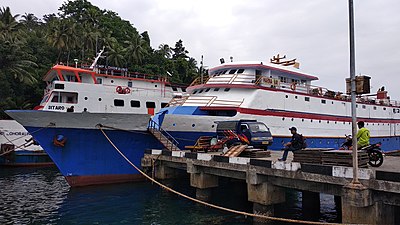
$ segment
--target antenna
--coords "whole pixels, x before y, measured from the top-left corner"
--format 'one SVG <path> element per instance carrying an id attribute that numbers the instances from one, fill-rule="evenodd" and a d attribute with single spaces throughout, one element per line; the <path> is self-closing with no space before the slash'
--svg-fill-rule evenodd
<path id="1" fill-rule="evenodd" d="M 101 55 L 104 51 L 105 47 L 103 46 L 102 50 L 99 52 L 95 58 L 94 62 L 92 64 L 89 68 L 90 69 L 94 69 L 96 65 L 98 60 L 101 56 Z"/>

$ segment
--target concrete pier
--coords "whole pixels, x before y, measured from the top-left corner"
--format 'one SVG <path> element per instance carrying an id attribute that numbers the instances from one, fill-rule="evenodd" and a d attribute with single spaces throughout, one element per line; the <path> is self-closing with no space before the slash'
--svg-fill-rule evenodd
<path id="1" fill-rule="evenodd" d="M 212 198 L 213 189 L 218 188 L 220 178 L 228 178 L 246 182 L 247 188 L 247 200 L 253 203 L 253 213 L 273 216 L 276 204 L 285 202 L 285 193 L 288 188 L 302 192 L 302 201 L 304 218 L 307 218 L 307 212 L 320 212 L 320 192 L 335 196 L 335 203 L 343 223 L 382 224 L 396 224 L 399 220 L 400 196 L 400 165 L 392 171 L 374 170 L 365 168 L 359 169 L 359 179 L 362 185 L 350 185 L 352 180 L 352 168 L 348 167 L 313 164 L 305 164 L 290 162 L 281 162 L 265 159 L 254 159 L 238 157 L 228 157 L 203 153 L 176 152 L 164 152 L 148 150 L 142 161 L 142 167 L 149 169 L 149 161 L 156 159 L 158 161 L 155 165 L 156 176 L 160 179 L 172 178 L 178 173 L 173 170 L 190 174 L 190 185 L 196 189 L 196 198 L 207 201 Z M 256 218 L 254 222 L 266 222 Z"/>

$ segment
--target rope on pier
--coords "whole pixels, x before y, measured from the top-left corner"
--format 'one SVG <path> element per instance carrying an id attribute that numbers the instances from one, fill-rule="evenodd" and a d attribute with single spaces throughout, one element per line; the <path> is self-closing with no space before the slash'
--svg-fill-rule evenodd
<path id="1" fill-rule="evenodd" d="M 151 177 L 145 173 L 140 169 L 125 156 L 111 140 L 107 135 L 100 125 L 95 126 L 100 130 L 108 141 L 123 158 L 142 175 L 154 183 L 155 183 L 164 189 L 180 196 L 187 199 L 206 206 L 224 211 L 246 216 L 254 217 L 262 219 L 277 221 L 293 223 L 307 224 L 320 225 L 326 224 L 333 225 L 344 225 L 340 223 L 335 223 L 319 222 L 299 220 L 282 218 L 268 216 L 264 215 L 245 212 L 227 208 L 205 202 L 189 196 L 179 192 L 159 182 Z"/>

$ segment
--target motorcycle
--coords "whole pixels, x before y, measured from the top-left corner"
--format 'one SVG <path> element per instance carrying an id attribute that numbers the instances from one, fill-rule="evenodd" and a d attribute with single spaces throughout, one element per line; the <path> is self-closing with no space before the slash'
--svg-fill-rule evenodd
<path id="1" fill-rule="evenodd" d="M 378 167 L 382 165 L 383 163 L 383 154 L 381 148 L 381 142 L 377 142 L 379 143 L 372 144 L 365 146 L 358 150 L 367 152 L 369 159 L 369 160 L 368 164 L 372 166 L 373 167 Z M 345 135 L 345 140 L 342 144 L 340 148 L 340 150 L 351 150 L 352 148 L 352 136 L 350 135 Z"/>

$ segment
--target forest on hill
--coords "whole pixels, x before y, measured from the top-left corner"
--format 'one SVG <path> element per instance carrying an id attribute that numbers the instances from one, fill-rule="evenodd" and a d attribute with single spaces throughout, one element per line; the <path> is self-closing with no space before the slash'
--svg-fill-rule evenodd
<path id="1" fill-rule="evenodd" d="M 115 11 L 103 10 L 86 0 L 65 1 L 59 8 L 59 12 L 45 15 L 41 19 L 31 13 L 25 13 L 24 15 L 12 14 L 12 9 L 6 6 L 0 8 L 0 118 L 7 118 L 3 110 L 12 109 L 31 109 L 41 101 L 45 84 L 42 80 L 42 76 L 54 65 L 58 63 L 74 66 L 76 59 L 78 64 L 91 64 L 97 52 L 104 47 L 104 57 L 99 60 L 98 64 L 126 68 L 130 71 L 160 75 L 172 74 L 171 81 L 176 83 L 189 84 L 199 73 L 196 60 L 188 55 L 190 53 L 185 48 L 182 40 L 178 40 L 173 47 L 167 44 L 160 44 L 157 49 L 153 49 L 150 44 L 151 39 L 147 31 L 139 32 L 129 21 L 123 20 Z"/>

